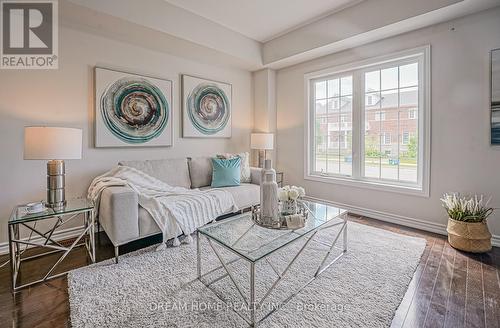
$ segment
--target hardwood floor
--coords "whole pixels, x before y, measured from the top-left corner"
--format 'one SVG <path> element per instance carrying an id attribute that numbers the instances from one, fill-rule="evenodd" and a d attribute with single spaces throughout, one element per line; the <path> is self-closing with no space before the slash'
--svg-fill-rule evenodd
<path id="1" fill-rule="evenodd" d="M 500 261 L 500 249 L 495 247 L 492 251 L 486 254 L 477 255 L 460 252 L 452 248 L 446 241 L 446 237 L 439 235 L 381 222 L 376 220 L 351 217 L 353 221 L 370 225 L 403 234 L 421 237 L 427 239 L 427 245 L 405 296 L 393 320 L 392 327 L 490 327 L 500 328 L 500 279 L 499 275 Z"/>
<path id="2" fill-rule="evenodd" d="M 447 242 L 444 236 L 434 234 L 366 218 L 351 216 L 349 220 L 402 234 L 421 237 L 427 239 L 427 246 L 405 296 L 393 320 L 391 327 L 477 327 L 500 328 L 500 248 L 495 248 L 490 253 L 479 255 L 466 254 L 455 250 Z M 10 291 L 10 273 L 8 265 L 0 268 L 0 327 L 69 327 L 69 308 L 66 277 L 58 278 L 46 283 L 22 290 L 13 297 Z M 20 279 L 26 280 L 43 273 L 57 259 L 57 255 L 45 257 L 36 261 L 27 262 Z M 78 248 L 69 258 L 62 262 L 61 271 L 85 265 L 88 261 L 84 248 Z M 102 231 L 97 238 L 97 249 L 98 261 L 113 257 L 113 247 Z M 146 245 L 159 242 L 159 238 L 153 238 L 149 240 L 130 244 L 120 249 L 120 253 L 129 252 Z M 8 258 L 1 256 L 0 264 Z"/>

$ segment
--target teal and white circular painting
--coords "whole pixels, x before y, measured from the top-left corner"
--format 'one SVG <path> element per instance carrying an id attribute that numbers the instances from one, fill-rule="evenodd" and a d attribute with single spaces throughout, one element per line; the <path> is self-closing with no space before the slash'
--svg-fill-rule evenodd
<path id="1" fill-rule="evenodd" d="M 167 125 L 169 118 L 170 110 L 168 102 L 159 88 L 145 79 L 125 77 L 116 81 L 109 86 L 102 95 L 101 100 L 101 112 L 104 123 L 111 133 L 124 142 L 132 144 L 138 144 L 147 142 L 161 135 Z"/>
<path id="2" fill-rule="evenodd" d="M 189 93 L 186 102 L 187 113 L 192 124 L 201 133 L 207 135 L 213 135 L 223 130 L 228 123 L 230 116 L 230 103 L 224 91 L 214 84 L 204 83 L 200 83 Z"/>

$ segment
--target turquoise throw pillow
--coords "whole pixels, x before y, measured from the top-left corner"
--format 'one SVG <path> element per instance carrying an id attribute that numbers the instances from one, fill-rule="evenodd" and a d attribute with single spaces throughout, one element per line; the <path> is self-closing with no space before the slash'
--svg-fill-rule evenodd
<path id="1" fill-rule="evenodd" d="M 212 164 L 213 170 L 211 187 L 219 187 L 236 186 L 240 185 L 241 173 L 240 167 L 241 163 L 241 157 L 236 157 L 231 159 L 226 159 L 212 158 Z"/>

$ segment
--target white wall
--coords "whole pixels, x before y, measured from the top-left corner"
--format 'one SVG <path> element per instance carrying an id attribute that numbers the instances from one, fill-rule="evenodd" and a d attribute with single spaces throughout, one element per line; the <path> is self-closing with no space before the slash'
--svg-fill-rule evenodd
<path id="1" fill-rule="evenodd" d="M 259 71 L 253 72 L 254 100 L 254 132 L 260 132 L 276 134 L 276 71 L 269 69 L 264 69 Z M 275 166 L 276 157 L 274 149 L 273 151 L 267 151 L 267 158 L 272 160 L 272 165 Z M 252 155 L 254 159 L 253 164 L 258 167 L 258 151 L 254 150 Z M 276 141 L 273 148 L 276 149 Z"/>
<path id="2" fill-rule="evenodd" d="M 142 37 L 146 38 L 154 31 L 188 41 L 219 52 L 223 57 L 228 56 L 236 58 L 254 67 L 260 66 L 262 62 L 261 51 L 261 43 L 225 27 L 216 22 L 174 5 L 164 0 L 150 0 L 146 1 L 128 0 L 61 0 L 62 15 L 66 18 L 74 20 L 86 25 L 97 26 L 102 29 L 116 29 L 108 23 L 122 20 L 120 24 L 127 22 L 124 30 L 120 30 L 119 34 L 127 36 L 135 34 L 136 30 L 141 30 Z M 151 30 L 146 33 L 143 28 Z M 90 9 L 92 13 L 87 12 L 86 8 Z"/>
<path id="3" fill-rule="evenodd" d="M 401 221 L 442 232 L 446 221 L 446 215 L 438 200 L 444 192 L 451 191 L 484 193 L 493 196 L 494 207 L 500 207 L 500 149 L 490 147 L 489 136 L 489 50 L 500 47 L 500 9 L 497 8 L 450 22 L 430 27 L 283 69 L 277 72 L 277 154 L 278 168 L 284 170 L 286 183 L 304 185 L 311 196 L 370 210 L 374 213 L 384 212 Z M 304 96 L 304 74 L 310 72 L 419 46 L 431 44 L 432 78 L 432 141 L 430 198 L 418 197 L 304 180 L 304 123 L 305 119 Z M 500 210 L 488 222 L 493 234 L 500 235 Z"/>
<path id="4" fill-rule="evenodd" d="M 12 207 L 19 203 L 45 199 L 46 177 L 45 161 L 23 161 L 23 128 L 27 125 L 55 125 L 82 128 L 84 136 L 83 145 L 83 160 L 67 161 L 67 197 L 83 196 L 92 178 L 108 170 L 120 160 L 170 158 L 213 154 L 217 152 L 248 150 L 250 133 L 253 126 L 253 108 L 252 75 L 247 71 L 207 65 L 172 56 L 68 28 L 60 27 L 59 70 L 32 70 L 0 70 L 0 240 L 0 244 L 7 240 L 7 222 Z M 174 87 L 173 117 L 174 121 L 174 147 L 138 148 L 130 149 L 120 148 L 98 149 L 93 147 L 93 68 L 97 65 L 171 79 Z M 180 73 L 190 74 L 231 83 L 233 88 L 232 139 L 182 139 L 180 128 Z"/>

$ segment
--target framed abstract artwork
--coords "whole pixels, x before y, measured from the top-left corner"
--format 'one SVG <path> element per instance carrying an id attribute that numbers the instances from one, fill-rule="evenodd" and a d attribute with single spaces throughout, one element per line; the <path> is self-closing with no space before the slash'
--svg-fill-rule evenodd
<path id="1" fill-rule="evenodd" d="M 103 68 L 95 67 L 95 147 L 134 147 L 157 146 L 172 146 L 173 142 L 172 95 L 172 81 L 163 79 L 149 77 Z"/>
<path id="2" fill-rule="evenodd" d="M 183 137 L 216 138 L 231 138 L 232 108 L 232 86 L 227 83 L 219 82 L 186 75 L 182 75 Z"/>
<path id="3" fill-rule="evenodd" d="M 500 146 L 500 49 L 496 49 L 491 51 L 491 104 L 491 144 L 496 146 Z"/>

